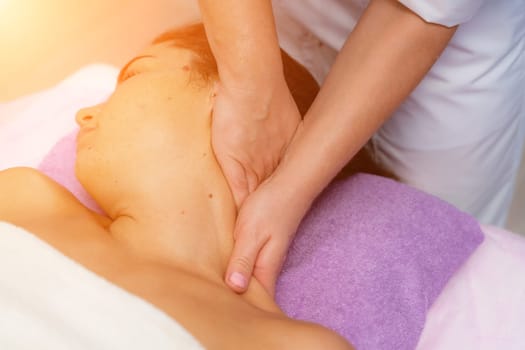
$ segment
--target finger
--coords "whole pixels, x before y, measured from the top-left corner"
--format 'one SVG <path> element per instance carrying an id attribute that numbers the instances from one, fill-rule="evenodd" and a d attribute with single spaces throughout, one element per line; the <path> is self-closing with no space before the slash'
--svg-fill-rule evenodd
<path id="1" fill-rule="evenodd" d="M 244 293 L 247 289 L 250 281 L 257 256 L 264 242 L 258 242 L 258 241 L 253 234 L 244 234 L 240 233 L 235 235 L 237 238 L 235 242 L 233 251 L 228 266 L 225 278 L 226 283 L 237 293 Z"/>
<path id="2" fill-rule="evenodd" d="M 263 183 L 272 176 L 273 173 L 279 164 L 279 159 L 275 160 L 271 161 L 273 162 L 267 162 L 264 168 L 263 178 L 262 179 L 261 183 Z"/>
<path id="3" fill-rule="evenodd" d="M 277 279 L 286 257 L 286 252 L 288 247 L 288 243 L 278 243 L 270 241 L 264 245 L 258 255 L 255 265 L 253 275 L 261 284 L 266 291 L 273 297 L 275 296 L 275 291 Z"/>
<path id="4" fill-rule="evenodd" d="M 231 191 L 237 208 L 239 208 L 249 193 L 249 185 L 244 168 L 240 163 L 235 160 L 231 158 L 223 162 L 221 158 L 217 158 Z"/>
<path id="5" fill-rule="evenodd" d="M 253 193 L 260 183 L 259 178 L 255 172 L 246 170 L 246 176 L 248 188 L 248 194 Z"/>

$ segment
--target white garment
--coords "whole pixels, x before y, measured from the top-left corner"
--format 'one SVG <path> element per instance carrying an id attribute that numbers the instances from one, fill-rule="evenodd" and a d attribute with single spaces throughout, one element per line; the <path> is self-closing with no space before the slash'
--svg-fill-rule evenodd
<path id="1" fill-rule="evenodd" d="M 438 0 L 434 1 L 400 0 L 403 4 L 428 21 L 450 26 L 460 24 L 458 30 L 441 56 L 424 79 L 372 139 L 378 160 L 394 171 L 404 182 L 438 196 L 477 217 L 483 224 L 504 225 L 511 201 L 525 137 L 525 0 Z M 319 82 L 323 80 L 336 55 L 368 4 L 368 1 L 330 0 L 273 0 L 279 37 L 284 49 L 310 70 Z"/>
<path id="2" fill-rule="evenodd" d="M 497 2 L 501 0 L 434 0 L 430 1 L 426 0 L 397 0 L 428 22 L 435 23 L 451 27 L 460 24 L 467 22 L 472 19 L 483 4 L 487 2 Z"/>
<path id="3" fill-rule="evenodd" d="M 33 235 L 22 229 L 4 222 L 0 222 L 0 349 L 18 350 L 27 349 L 112 349 L 203 349 L 201 345 L 180 325 L 154 306 L 105 280 L 62 254 Z"/>

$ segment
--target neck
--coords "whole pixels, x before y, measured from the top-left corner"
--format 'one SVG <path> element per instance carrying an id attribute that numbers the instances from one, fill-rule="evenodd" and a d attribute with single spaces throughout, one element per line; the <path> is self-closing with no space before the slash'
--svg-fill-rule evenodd
<path id="1" fill-rule="evenodd" d="M 119 203 L 112 223 L 109 228 L 110 234 L 127 249 L 139 258 L 167 265 L 179 270 L 183 270 L 229 290 L 224 280 L 227 265 L 233 249 L 233 233 L 236 211 L 229 189 L 225 183 L 198 183 L 193 179 L 194 183 L 184 187 L 184 191 L 173 188 L 167 189 L 142 191 L 142 193 L 154 193 L 154 195 L 135 196 Z M 267 311 L 280 312 L 273 299 L 256 279 L 252 279 L 248 291 L 241 296 L 253 305 Z"/>
<path id="2" fill-rule="evenodd" d="M 175 266 L 212 279 L 222 278 L 233 246 L 233 240 L 232 236 L 235 214 L 235 208 L 231 205 L 227 205 L 224 194 L 218 194 L 217 189 L 212 186 L 190 186 L 189 190 L 184 193 L 178 189 L 170 188 L 168 189 L 141 191 L 149 195 L 135 196 L 120 204 L 109 230 L 113 237 L 123 244 L 135 254 L 148 260 L 156 261 Z"/>

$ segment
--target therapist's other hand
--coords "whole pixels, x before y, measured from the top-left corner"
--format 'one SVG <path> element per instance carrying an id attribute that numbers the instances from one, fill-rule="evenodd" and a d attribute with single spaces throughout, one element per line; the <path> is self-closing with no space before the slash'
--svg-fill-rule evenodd
<path id="1" fill-rule="evenodd" d="M 239 212 L 234 233 L 234 247 L 226 273 L 226 283 L 235 291 L 239 293 L 246 291 L 252 277 L 255 277 L 273 298 L 275 292 L 276 281 L 286 256 L 286 253 L 301 220 L 309 207 L 303 203 L 296 203 L 293 193 L 289 192 L 275 181 L 275 177 L 271 176 L 252 193 L 246 199 Z"/>
<path id="2" fill-rule="evenodd" d="M 249 87 L 237 85 L 218 83 L 214 105 L 212 123 L 212 147 L 232 192 L 236 204 L 239 208 L 249 193 L 253 192 L 264 180 L 270 176 L 277 166 L 294 134 L 300 119 L 300 114 L 282 73 L 276 79 L 270 78 L 260 83 L 251 81 Z"/>

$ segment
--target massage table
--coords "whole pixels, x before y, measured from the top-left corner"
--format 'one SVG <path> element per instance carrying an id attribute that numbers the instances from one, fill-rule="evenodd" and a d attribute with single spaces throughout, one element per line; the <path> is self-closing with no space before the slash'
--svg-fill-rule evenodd
<path id="1" fill-rule="evenodd" d="M 479 225 L 481 238 L 443 283 L 442 287 L 436 288 L 439 293 L 429 301 L 422 313 L 421 328 L 400 337 L 400 348 L 435 349 L 525 349 L 525 237 L 499 228 Z M 74 120 L 75 113 L 80 108 L 103 102 L 113 91 L 118 71 L 115 67 L 103 64 L 93 64 L 82 68 L 55 86 L 0 105 L 0 170 L 20 166 L 39 168 L 59 174 L 69 170 L 60 168 L 69 166 L 56 160 L 60 153 L 52 152 L 60 141 L 73 136 L 77 127 Z M 355 344 L 358 349 L 389 348 L 388 338 L 399 336 L 390 331 L 385 334 L 382 342 L 368 343 L 364 340 Z M 337 325 L 330 327 L 342 333 L 353 326 L 341 322 L 343 329 L 337 329 Z M 83 195 L 79 189 L 73 186 L 69 189 L 78 197 Z M 319 315 L 319 320 L 329 320 L 333 314 Z M 45 164 L 46 157 L 51 157 L 55 162 Z M 294 312 L 283 307 L 289 314 Z M 301 319 L 300 314 L 292 315 Z"/>

